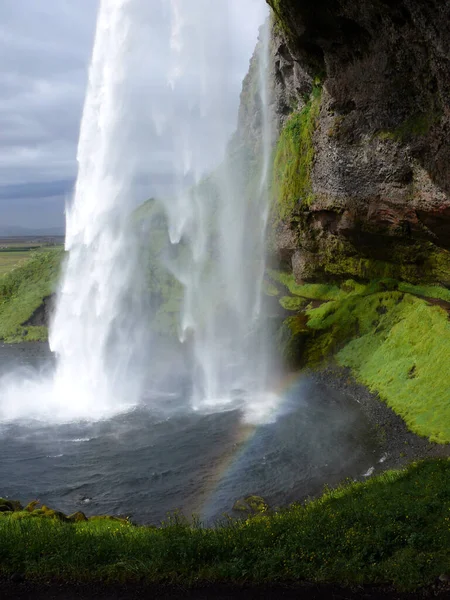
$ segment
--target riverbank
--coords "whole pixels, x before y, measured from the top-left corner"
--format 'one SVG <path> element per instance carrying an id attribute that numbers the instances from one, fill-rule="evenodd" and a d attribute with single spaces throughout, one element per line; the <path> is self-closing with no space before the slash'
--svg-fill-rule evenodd
<path id="1" fill-rule="evenodd" d="M 446 582 L 450 577 L 450 531 L 448 525 L 450 506 L 450 460 L 433 459 L 414 464 L 402 471 L 389 471 L 362 483 L 355 483 L 328 491 L 314 501 L 255 516 L 242 521 L 231 521 L 209 528 L 187 522 L 175 515 L 160 527 L 135 526 L 125 521 L 101 518 L 68 522 L 53 511 L 41 510 L 34 514 L 24 510 L 0 513 L 0 562 L 2 576 L 12 581 L 24 579 L 42 584 L 57 578 L 75 584 L 90 582 L 97 584 L 117 582 L 145 585 L 168 585 L 186 587 L 215 584 L 268 586 L 312 582 L 318 585 L 356 586 L 365 585 L 392 586 L 398 591 L 409 592 L 434 585 L 439 577 Z"/>
<path id="2" fill-rule="evenodd" d="M 342 367 L 332 362 L 326 367 L 309 373 L 314 381 L 336 391 L 357 403 L 375 431 L 375 436 L 381 450 L 382 458 L 373 464 L 373 470 L 370 474 L 377 475 L 389 469 L 402 469 L 413 462 L 426 459 L 450 457 L 450 444 L 439 444 L 419 435 L 408 429 L 405 421 L 376 394 L 371 392 L 368 388 L 356 381 L 349 368 Z"/>

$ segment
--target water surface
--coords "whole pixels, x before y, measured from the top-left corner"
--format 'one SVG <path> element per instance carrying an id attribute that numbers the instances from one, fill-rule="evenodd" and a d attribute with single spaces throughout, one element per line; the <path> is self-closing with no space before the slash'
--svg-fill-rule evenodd
<path id="1" fill-rule="evenodd" d="M 148 389 L 144 404 L 128 413 L 95 423 L 82 422 L 63 425 L 52 425 L 36 422 L 0 423 L 0 494 L 26 502 L 35 498 L 66 513 L 82 509 L 87 514 L 127 514 L 138 522 L 160 522 L 170 511 L 179 510 L 188 516 L 194 513 L 209 522 L 231 512 L 234 502 L 248 494 L 262 495 L 271 506 L 281 506 L 319 492 L 325 483 L 333 484 L 347 477 L 360 477 L 381 458 L 368 424 L 354 401 L 326 385 L 307 379 L 299 379 L 283 392 L 275 421 L 258 427 L 246 425 L 239 410 L 208 414 L 192 411 L 188 398 L 174 392 Z M 17 367 L 38 369 L 52 360 L 47 344 L 0 345 L 0 374 Z"/>

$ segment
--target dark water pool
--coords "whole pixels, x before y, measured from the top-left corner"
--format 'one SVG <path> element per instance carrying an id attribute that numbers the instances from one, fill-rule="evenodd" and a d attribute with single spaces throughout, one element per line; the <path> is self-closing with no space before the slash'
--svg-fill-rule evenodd
<path id="1" fill-rule="evenodd" d="M 225 513 L 231 514 L 234 501 L 248 494 L 262 495 L 271 506 L 280 506 L 319 492 L 325 483 L 334 484 L 346 477 L 361 477 L 379 458 L 380 452 L 374 442 L 370 428 L 355 402 L 325 385 L 306 379 L 298 379 L 284 392 L 278 419 L 273 423 L 256 427 L 244 425 L 240 411 L 203 415 L 192 412 L 184 398 L 170 394 L 155 399 L 158 410 L 153 410 L 151 399 L 146 406 L 99 423 L 77 423 L 61 426 L 38 424 L 0 423 L 0 495 L 27 501 L 35 498 L 65 512 L 82 510 L 88 514 L 128 514 L 137 522 L 159 522 L 171 511 L 179 509 L 186 515 L 197 514 L 206 522 L 219 518 Z M 0 347 L 0 371 L 8 371 L 19 364 L 37 367 L 51 357 L 45 343 Z"/>

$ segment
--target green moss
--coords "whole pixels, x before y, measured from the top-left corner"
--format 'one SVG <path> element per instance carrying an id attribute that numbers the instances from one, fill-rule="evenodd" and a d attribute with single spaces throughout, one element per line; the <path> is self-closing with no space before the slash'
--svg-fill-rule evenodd
<path id="1" fill-rule="evenodd" d="M 263 293 L 268 296 L 272 297 L 279 296 L 280 292 L 278 288 L 270 281 L 264 278 L 263 283 Z"/>
<path id="2" fill-rule="evenodd" d="M 307 316 L 299 312 L 299 314 L 288 318 L 284 320 L 278 332 L 276 340 L 276 344 L 285 364 L 291 368 L 295 368 L 300 366 L 302 362 L 306 344 L 309 339 L 311 333 L 307 326 Z"/>
<path id="3" fill-rule="evenodd" d="M 273 176 L 272 191 L 274 199 L 273 212 L 275 221 L 289 218 L 295 210 L 301 206 L 307 206 L 312 202 L 313 198 L 311 175 L 314 157 L 313 135 L 316 128 L 321 102 L 321 87 L 315 87 L 308 102 L 302 110 L 291 115 L 283 128 L 277 144 L 273 168 Z"/>
<path id="4" fill-rule="evenodd" d="M 32 253 L 30 259 L 7 274 L 0 278 L 0 339 L 10 342 L 46 340 L 48 330 L 44 327 L 27 327 L 23 325 L 43 303 L 44 299 L 55 291 L 63 255 L 63 248 L 57 248 L 43 250 Z"/>
<path id="5" fill-rule="evenodd" d="M 450 442 L 450 390 L 445 373 L 450 373 L 450 324 L 447 311 L 450 306 L 450 290 L 438 285 L 413 285 L 390 278 L 377 280 L 364 284 L 349 280 L 339 287 L 314 284 L 298 285 L 288 273 L 270 271 L 270 277 L 286 286 L 293 296 L 281 298 L 285 307 L 295 309 L 297 299 L 300 313 L 285 320 L 278 334 L 278 345 L 286 363 L 294 367 L 305 363 L 311 366 L 320 365 L 333 355 L 341 365 L 351 368 L 356 378 L 381 396 L 406 422 L 412 431 L 441 443 Z M 306 306 L 305 297 L 324 301 L 319 307 Z M 449 305 L 432 306 L 426 298 L 432 298 Z"/>
<path id="6" fill-rule="evenodd" d="M 315 267 L 316 276 L 324 279 L 332 277 L 336 279 L 347 278 L 353 278 L 367 280 L 386 278 L 400 279 L 415 284 L 433 284 L 437 282 L 444 285 L 450 286 L 450 251 L 439 248 L 428 242 L 404 243 L 400 240 L 389 247 L 389 261 L 376 259 L 361 255 L 349 242 L 337 236 L 330 235 L 317 252 L 317 263 Z"/>
<path id="7" fill-rule="evenodd" d="M 280 299 L 280 304 L 284 309 L 292 311 L 297 311 L 303 308 L 308 304 L 308 300 L 300 297 L 285 296 Z"/>
<path id="8" fill-rule="evenodd" d="M 415 295 L 431 298 L 438 299 L 448 302 L 450 302 L 450 290 L 442 286 L 436 285 L 415 285 L 405 282 L 400 282 L 398 286 L 398 290 L 405 292 Z"/>
<path id="9" fill-rule="evenodd" d="M 441 115 L 437 113 L 433 112 L 426 113 L 422 112 L 417 112 L 409 117 L 393 130 L 382 130 L 377 135 L 382 139 L 388 139 L 399 140 L 404 142 L 411 138 L 426 135 L 434 124 L 438 121 Z"/>
<path id="10" fill-rule="evenodd" d="M 289 273 L 272 269 L 268 269 L 267 274 L 272 280 L 283 285 L 292 295 L 307 299 L 316 300 L 328 300 L 335 299 L 346 294 L 338 286 L 331 284 L 297 284 L 292 273 Z M 357 285 L 354 281 L 352 284 Z"/>

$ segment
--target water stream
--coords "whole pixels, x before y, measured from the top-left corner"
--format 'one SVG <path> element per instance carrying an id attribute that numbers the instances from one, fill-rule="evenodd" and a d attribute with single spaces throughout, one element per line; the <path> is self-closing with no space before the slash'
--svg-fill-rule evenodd
<path id="1" fill-rule="evenodd" d="M 202 168 L 204 163 L 203 157 L 226 146 L 226 129 L 223 122 L 225 90 L 228 83 L 226 70 L 221 72 L 217 68 L 229 50 L 219 44 L 207 45 L 205 39 L 207 28 L 226 27 L 229 17 L 227 4 L 196 0 L 189 4 L 172 0 L 171 64 L 170 81 L 175 97 L 178 91 L 191 85 L 193 89 L 189 99 L 195 118 L 187 120 L 174 138 L 174 170 L 177 175 L 178 191 L 176 198 L 167 200 L 165 205 L 169 218 L 172 243 L 181 247 L 180 256 L 171 266 L 174 274 L 184 287 L 185 293 L 180 325 L 180 340 L 191 345 L 193 356 L 193 404 L 196 409 L 223 409 L 243 401 L 249 420 L 267 418 L 276 403 L 274 396 L 267 392 L 268 352 L 260 327 L 261 288 L 264 270 L 265 238 L 268 210 L 268 178 L 271 144 L 268 87 L 269 19 L 262 29 L 255 60 L 258 64 L 257 84 L 261 117 L 259 148 L 251 158 L 255 164 L 249 165 L 249 150 L 230 141 L 220 164 L 207 176 Z M 183 185 L 186 177 L 195 183 L 191 188 Z M 206 137 L 198 136 L 199 122 L 201 130 L 210 132 Z M 202 19 L 196 18 L 196 9 L 201 7 Z"/>

